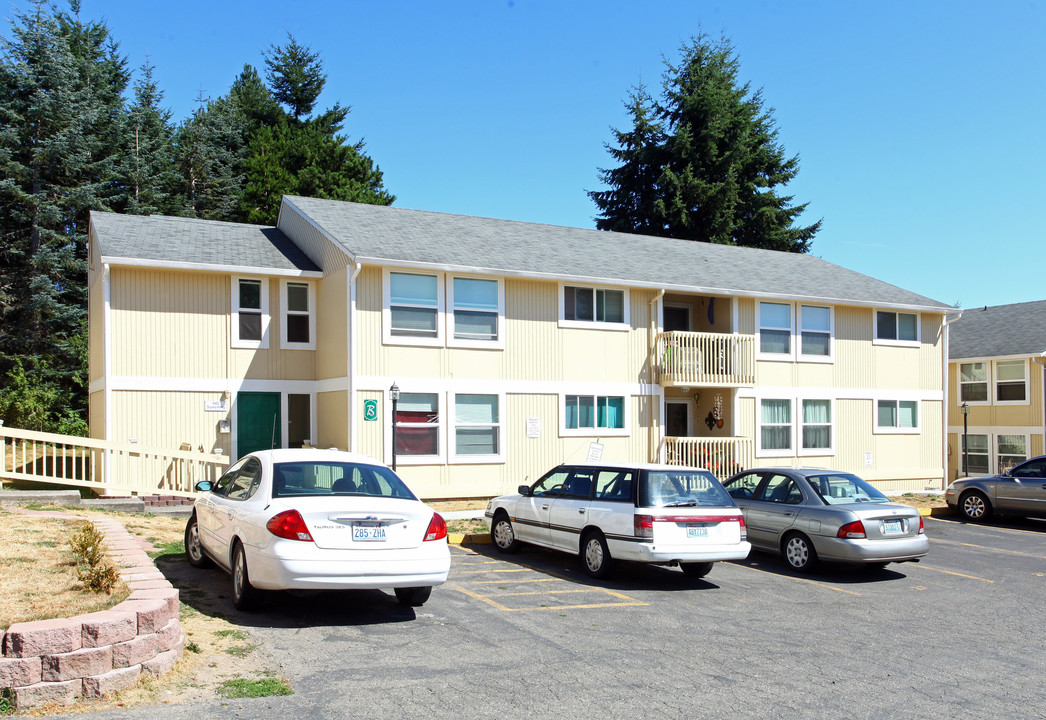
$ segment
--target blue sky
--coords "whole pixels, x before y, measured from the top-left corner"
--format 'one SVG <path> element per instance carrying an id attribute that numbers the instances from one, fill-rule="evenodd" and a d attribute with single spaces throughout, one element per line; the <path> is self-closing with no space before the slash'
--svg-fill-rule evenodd
<path id="1" fill-rule="evenodd" d="M 762 90 L 788 154 L 800 155 L 800 174 L 787 188 L 797 202 L 810 202 L 802 222 L 825 220 L 812 254 L 944 302 L 973 307 L 1044 299 L 1043 173 L 1045 166 L 1046 7 L 1041 0 L 821 2 L 812 1 L 594 0 L 354 1 L 186 0 L 176 3 L 82 0 L 82 17 L 105 20 L 135 69 L 148 58 L 176 121 L 189 115 L 197 98 L 223 95 L 245 62 L 264 70 L 261 52 L 291 34 L 320 53 L 329 78 L 319 106 L 340 102 L 353 108 L 346 128 L 351 140 L 364 139 L 399 207 L 591 228 L 597 211 L 585 191 L 599 188 L 597 169 L 612 163 L 604 148 L 613 127 L 628 126 L 624 103 L 629 88 L 640 81 L 657 90 L 665 57 L 676 60 L 680 44 L 700 29 L 731 37 L 741 61 L 741 77 Z"/>

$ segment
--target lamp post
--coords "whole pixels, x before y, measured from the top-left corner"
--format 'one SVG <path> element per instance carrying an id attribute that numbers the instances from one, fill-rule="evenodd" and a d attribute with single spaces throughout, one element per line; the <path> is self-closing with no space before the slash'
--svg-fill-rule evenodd
<path id="1" fill-rule="evenodd" d="M 389 395 L 392 405 L 392 462 L 391 467 L 394 472 L 396 471 L 397 450 L 396 433 L 398 405 L 398 401 L 400 396 L 400 391 L 395 381 L 389 390 Z"/>
<path id="2" fill-rule="evenodd" d="M 968 478 L 968 423 L 969 403 L 963 402 L 961 406 L 961 410 L 963 417 L 964 426 L 963 437 L 963 476 Z"/>

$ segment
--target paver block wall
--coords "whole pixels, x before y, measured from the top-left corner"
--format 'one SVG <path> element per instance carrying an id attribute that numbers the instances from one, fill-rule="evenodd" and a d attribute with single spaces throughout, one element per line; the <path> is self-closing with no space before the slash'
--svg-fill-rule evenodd
<path id="1" fill-rule="evenodd" d="M 108 553 L 132 592 L 128 599 L 108 610 L 65 619 L 55 619 L 14 624 L 0 634 L 0 688 L 10 689 L 12 701 L 18 710 L 45 704 L 71 704 L 78 698 L 95 698 L 135 685 L 142 675 L 160 675 L 170 670 L 181 656 L 184 648 L 184 635 L 180 627 L 178 590 L 158 571 L 150 558 L 120 523 L 114 520 L 94 520 L 94 524 L 105 537 Z"/>

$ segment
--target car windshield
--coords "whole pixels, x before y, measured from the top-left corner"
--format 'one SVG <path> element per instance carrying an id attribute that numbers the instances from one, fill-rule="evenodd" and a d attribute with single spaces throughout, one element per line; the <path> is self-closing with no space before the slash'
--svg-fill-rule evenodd
<path id="1" fill-rule="evenodd" d="M 867 482 L 854 475 L 842 473 L 829 473 L 825 474 L 808 476 L 807 480 L 820 498 L 828 505 L 873 502 L 889 502 L 888 498 Z"/>
<path id="2" fill-rule="evenodd" d="M 735 504 L 716 478 L 708 471 L 680 469 L 682 470 L 648 470 L 641 474 L 639 500 L 640 507 L 732 506 Z"/>
<path id="3" fill-rule="evenodd" d="M 341 462 L 317 461 L 313 462 L 288 462 L 274 464 L 272 497 L 333 496 L 360 496 L 394 498 L 417 500 L 416 496 L 410 491 L 400 478 L 385 466 Z"/>

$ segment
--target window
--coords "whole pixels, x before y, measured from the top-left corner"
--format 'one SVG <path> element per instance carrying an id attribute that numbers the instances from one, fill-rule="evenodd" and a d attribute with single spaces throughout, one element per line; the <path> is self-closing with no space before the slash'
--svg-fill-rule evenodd
<path id="1" fill-rule="evenodd" d="M 988 402 L 987 363 L 983 362 L 960 363 L 959 394 L 960 402 Z"/>
<path id="2" fill-rule="evenodd" d="M 802 400 L 802 440 L 801 449 L 806 450 L 830 450 L 832 446 L 832 436 L 831 401 L 826 399 Z"/>
<path id="3" fill-rule="evenodd" d="M 815 306 L 800 306 L 800 355 L 807 359 L 815 359 L 830 358 L 832 354 L 832 313 L 830 308 Z"/>
<path id="4" fill-rule="evenodd" d="M 501 281 L 466 277 L 452 277 L 449 283 L 448 301 L 451 345 L 470 347 L 503 347 L 503 333 L 501 329 L 504 316 L 504 295 Z"/>
<path id="5" fill-rule="evenodd" d="M 560 325 L 566 327 L 590 327 L 594 325 L 600 325 L 614 329 L 626 330 L 628 322 L 628 291 L 599 288 L 562 285 Z"/>
<path id="6" fill-rule="evenodd" d="M 876 311 L 875 337 L 876 341 L 883 341 L 887 344 L 913 344 L 919 342 L 919 315 L 912 313 L 904 313 L 888 311 Z"/>
<path id="7" fill-rule="evenodd" d="M 762 399 L 760 407 L 760 450 L 772 454 L 788 454 L 792 447 L 792 401 L 788 399 Z"/>
<path id="8" fill-rule="evenodd" d="M 787 476 L 778 474 L 771 474 L 763 488 L 761 495 L 755 499 L 770 502 L 788 504 L 800 504 L 803 499 L 802 493 L 794 481 Z"/>
<path id="9" fill-rule="evenodd" d="M 1027 460 L 1027 435 L 1005 435 L 999 434 L 997 438 L 998 471 L 1002 473 L 1012 469 L 1017 465 Z"/>
<path id="10" fill-rule="evenodd" d="M 595 499 L 619 502 L 631 501 L 632 497 L 633 476 L 630 471 L 600 470 L 597 476 L 595 492 Z"/>
<path id="11" fill-rule="evenodd" d="M 500 457 L 503 453 L 501 438 L 500 397 L 495 394 L 455 394 L 454 399 L 454 448 L 455 460 L 467 462 L 471 459 L 481 459 L 485 462 L 489 462 L 492 456 Z"/>
<path id="12" fill-rule="evenodd" d="M 562 430 L 565 434 L 576 435 L 595 435 L 607 430 L 604 434 L 617 435 L 627 434 L 624 396 L 607 396 L 565 395 Z"/>
<path id="13" fill-rule="evenodd" d="M 791 356 L 792 314 L 790 304 L 760 302 L 759 307 L 759 354 Z"/>
<path id="14" fill-rule="evenodd" d="M 917 432 L 919 427 L 918 416 L 918 401 L 879 400 L 877 403 L 876 430 L 880 431 L 905 433 L 910 432 Z"/>
<path id="15" fill-rule="evenodd" d="M 967 461 L 967 474 L 972 475 L 986 475 L 990 473 L 990 464 L 988 435 L 980 434 L 968 434 L 966 438 L 964 450 L 968 450 Z M 960 470 L 963 462 L 962 456 L 960 462 Z"/>
<path id="16" fill-rule="evenodd" d="M 434 345 L 441 343 L 442 285 L 442 275 L 421 274 L 387 271 L 385 289 L 387 293 L 386 304 L 388 311 L 385 341 L 402 344 Z"/>
<path id="17" fill-rule="evenodd" d="M 284 311 L 284 320 L 281 335 L 282 346 L 291 349 L 315 349 L 315 316 L 314 309 L 315 303 L 313 285 L 307 282 L 281 281 Z"/>
<path id="18" fill-rule="evenodd" d="M 996 363 L 996 401 L 1000 403 L 1025 403 L 1028 397 L 1026 383 L 1026 366 L 1023 360 L 1015 361 L 1000 361 Z"/>
<path id="19" fill-rule="evenodd" d="M 268 307 L 268 282 L 260 279 L 233 278 L 232 291 L 233 295 L 232 318 L 232 346 L 240 348 L 268 348 L 268 326 L 269 322 Z"/>
<path id="20" fill-rule="evenodd" d="M 397 457 L 422 456 L 431 457 L 440 455 L 439 432 L 440 415 L 439 410 L 439 396 L 435 393 L 404 393 L 400 395 L 394 420 L 396 429 L 395 450 Z"/>

